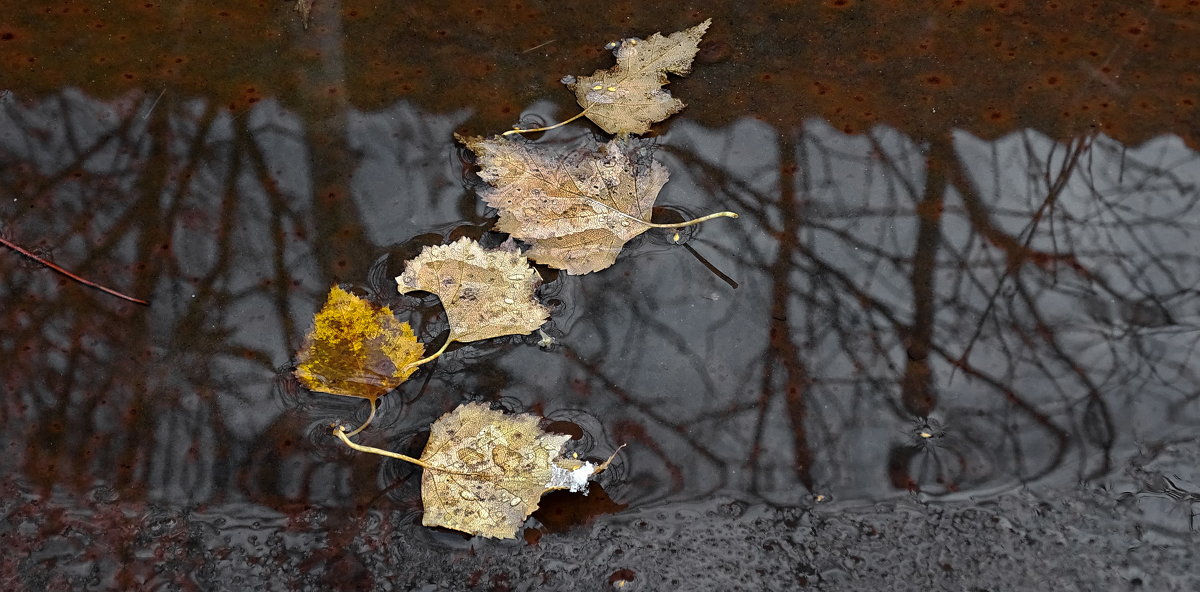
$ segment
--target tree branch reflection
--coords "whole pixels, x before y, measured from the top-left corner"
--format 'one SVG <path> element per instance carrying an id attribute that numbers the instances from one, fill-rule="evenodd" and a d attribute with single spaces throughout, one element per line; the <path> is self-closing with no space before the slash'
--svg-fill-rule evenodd
<path id="1" fill-rule="evenodd" d="M 710 131 L 681 119 L 661 141 L 659 154 L 673 174 L 660 202 L 682 209 L 735 208 L 743 220 L 699 229 L 683 240 L 707 265 L 652 232 L 630 246 L 613 269 L 584 277 L 552 276 L 545 295 L 558 304 L 549 331 L 559 344 L 542 351 L 519 337 L 456 351 L 382 406 L 378 445 L 409 437 L 464 395 L 539 408 L 586 408 L 609 433 L 588 435 L 596 443 L 630 440 L 627 496 L 641 502 L 735 490 L 790 504 L 816 494 L 876 500 L 906 489 L 931 494 L 980 493 L 1053 478 L 1093 479 L 1109 474 L 1136 441 L 1169 439 L 1196 419 L 1196 311 L 1190 302 L 1200 278 L 1195 262 L 1200 158 L 1174 138 L 1130 148 L 1098 135 L 1060 144 L 1030 131 L 987 142 L 956 131 L 918 141 L 885 128 L 850 137 L 817 122 L 786 131 L 748 120 Z M 320 426 L 357 410 L 341 401 L 271 393 L 328 284 L 350 282 L 425 320 L 437 316 L 436 303 L 386 294 L 376 276 L 404 259 L 379 253 L 463 223 L 480 232 L 488 211 L 467 192 L 449 133 L 464 115 L 434 117 L 402 104 L 379 114 L 339 113 L 336 102 L 299 117 L 268 101 L 236 114 L 208 102 L 136 95 L 105 105 L 68 91 L 36 105 L 4 104 L 4 125 L 19 131 L 0 140 L 0 182 L 16 203 L 0 203 L 5 233 L 55 248 L 54 259 L 142 294 L 154 293 L 155 306 L 141 314 L 0 257 L 3 335 L 0 354 L 16 361 L 0 411 L 13 453 L 3 463 L 43 490 L 63 483 L 80 492 L 104 482 L 130 495 L 176 500 L 249 499 L 268 505 L 380 503 L 389 484 L 325 448 Z"/>

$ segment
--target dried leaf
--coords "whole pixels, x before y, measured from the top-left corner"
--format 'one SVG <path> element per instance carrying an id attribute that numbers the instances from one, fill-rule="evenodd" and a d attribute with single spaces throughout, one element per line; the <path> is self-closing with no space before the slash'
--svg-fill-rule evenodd
<path id="1" fill-rule="evenodd" d="M 613 264 L 624 244 L 654 225 L 649 223 L 655 199 L 669 177 L 667 169 L 630 141 L 613 140 L 595 150 L 585 147 L 566 153 L 559 153 L 536 145 L 500 137 L 484 138 L 458 138 L 479 157 L 480 176 L 494 187 L 480 194 L 488 204 L 501 210 L 497 228 L 531 245 L 526 254 L 530 259 L 575 274 L 584 274 L 606 268 Z"/>
<path id="2" fill-rule="evenodd" d="M 541 280 L 511 239 L 497 249 L 485 250 L 478 242 L 464 237 L 449 245 L 427 247 L 415 258 L 407 262 L 405 272 L 396 278 L 400 293 L 422 290 L 436 294 L 443 304 L 450 326 L 450 341 L 466 342 L 513 334 L 528 334 L 539 328 L 549 318 L 549 311 L 535 300 L 534 292 Z"/>
<path id="3" fill-rule="evenodd" d="M 559 489 L 586 491 L 588 478 L 605 466 L 561 457 L 561 448 L 571 436 L 546 433 L 539 428 L 540 417 L 527 414 L 509 415 L 477 403 L 466 403 L 440 418 L 432 425 L 429 441 L 420 459 L 426 468 L 422 475 L 423 525 L 441 526 L 473 534 L 497 538 L 514 538 L 525 518 L 537 508 L 543 492 Z"/>
<path id="4" fill-rule="evenodd" d="M 408 366 L 422 356 L 425 347 L 417 341 L 409 324 L 399 322 L 388 307 L 378 308 L 364 300 L 334 285 L 324 306 L 314 317 L 314 326 L 307 336 L 305 346 L 298 355 L 299 361 L 295 374 L 308 389 L 329 393 L 366 398 L 373 401 L 406 380 L 416 368 Z"/>
<path id="5" fill-rule="evenodd" d="M 682 109 L 685 104 L 661 87 L 668 82 L 667 73 L 685 75 L 689 73 L 701 38 L 711 23 L 711 18 L 694 27 L 664 37 L 658 32 L 646 40 L 626 39 L 615 50 L 617 65 L 607 70 L 598 70 L 590 76 L 584 76 L 566 85 L 576 94 L 578 103 L 586 109 L 586 116 L 606 131 L 613 134 L 642 134 L 648 131 L 650 124 L 661 121 Z"/>

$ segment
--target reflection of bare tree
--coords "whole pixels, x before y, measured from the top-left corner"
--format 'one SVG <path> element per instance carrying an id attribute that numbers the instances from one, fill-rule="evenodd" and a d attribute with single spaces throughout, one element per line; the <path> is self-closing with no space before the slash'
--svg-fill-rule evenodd
<path id="1" fill-rule="evenodd" d="M 739 139 L 731 132 L 724 151 L 707 146 L 672 151 L 703 187 L 711 187 L 773 238 L 775 251 L 743 248 L 756 241 L 739 226 L 711 244 L 742 274 L 764 270 L 770 290 L 759 313 L 770 313 L 764 345 L 735 360 L 788 379 L 767 385 L 755 406 L 723 415 L 721 425 L 704 426 L 713 432 L 750 430 L 742 451 L 756 463 L 755 483 L 787 483 L 774 457 L 789 458 L 796 484 L 821 490 L 853 479 L 855 450 L 867 443 L 893 443 L 887 467 L 896 486 L 937 492 L 1037 479 L 1061 467 L 1071 452 L 1080 477 L 1100 476 L 1110 468 L 1120 429 L 1111 408 L 1152 392 L 1170 402 L 1181 389 L 1175 381 L 1153 380 L 1150 391 L 1129 391 L 1133 378 L 1182 369 L 1182 361 L 1146 357 L 1143 330 L 1079 347 L 1079 323 L 1064 325 L 1061 318 L 1100 298 L 1119 302 L 1121 310 L 1162 310 L 1161 324 L 1176 307 L 1160 300 L 1185 294 L 1195 282 L 1166 271 L 1158 258 L 1177 256 L 1144 239 L 1147 228 L 1163 231 L 1191 226 L 1180 216 L 1196 206 L 1183 178 L 1196 176 L 1194 154 L 1168 168 L 1139 163 L 1107 142 L 1081 140 L 1064 147 L 1027 133 L 1019 139 L 1031 181 L 1020 194 L 1021 208 L 1010 194 L 984 199 L 968 171 L 979 162 L 947 135 L 920 149 L 881 129 L 865 141 L 842 137 L 814 126 L 793 141 L 779 141 L 779 155 L 797 154 L 797 166 L 781 155 L 776 182 L 783 200 L 753 185 L 770 176 L 752 167 L 730 167 Z M 1130 295 L 1142 272 L 1127 267 L 1115 276 L 1110 261 L 1133 258 L 1161 271 L 1162 288 Z M 1145 195 L 1148 187 L 1174 219 L 1116 203 L 1130 198 L 1123 186 Z M 1095 234 L 1094 219 L 1115 209 L 1123 220 L 1108 227 L 1105 248 L 1082 247 Z M 1091 349 L 1098 345 L 1120 349 L 1131 360 L 1096 364 Z M 993 157 L 987 172 L 1000 180 L 1013 174 Z M 928 433 L 924 417 L 942 416 L 947 427 Z M 887 407 L 897 412 L 893 420 L 878 416 Z M 1097 174 L 1123 178 L 1097 184 Z M 892 434 L 878 434 L 879 426 L 891 426 Z M 994 148 L 1012 150 L 1013 139 Z M 793 424 L 783 432 L 778 416 Z"/>
<path id="2" fill-rule="evenodd" d="M 809 491 L 813 490 L 812 466 L 813 455 L 808 437 L 807 406 L 811 381 L 800 350 L 789 328 L 791 301 L 793 297 L 791 283 L 787 280 L 796 266 L 799 248 L 801 217 L 797 202 L 792 198 L 796 190 L 795 182 L 798 169 L 795 157 L 796 150 L 791 138 L 784 134 L 779 141 L 780 166 L 779 188 L 777 200 L 779 228 L 772 233 L 778 244 L 773 260 L 766 271 L 772 277 L 781 279 L 772 284 L 769 309 L 769 338 L 761 368 L 761 382 L 752 452 L 747 462 L 748 469 L 754 470 L 758 468 L 764 444 L 765 415 L 772 406 L 772 397 L 782 392 L 792 436 L 793 466 L 798 480 Z M 756 479 L 753 487 L 759 487 Z"/>
<path id="3" fill-rule="evenodd" d="M 673 175 L 661 202 L 686 209 L 735 208 L 743 220 L 713 222 L 687 237 L 687 246 L 733 279 L 718 277 L 664 236 L 648 233 L 609 271 L 582 277 L 557 276 L 543 291 L 558 307 L 548 331 L 559 343 L 540 350 L 537 335 L 464 347 L 384 401 L 375 446 L 410 437 L 463 397 L 510 398 L 536 410 L 572 407 L 592 412 L 609 433 L 595 435 L 597 453 L 626 441 L 624 502 L 742 489 L 785 502 L 812 494 L 878 497 L 892 487 L 930 492 L 979 491 L 1057 475 L 1090 477 L 1108 472 L 1132 440 L 1178 437 L 1147 431 L 1157 413 L 1194 418 L 1196 376 L 1187 359 L 1195 345 L 1194 310 L 1187 301 L 1200 279 L 1194 263 L 1197 156 L 1169 140 L 1131 149 L 1097 136 L 1062 145 L 1028 132 L 989 143 L 950 133 L 921 145 L 884 128 L 864 137 L 844 136 L 820 124 L 782 131 L 746 121 L 714 133 L 680 122 L 659 148 Z M 2 461 L 44 487 L 66 482 L 81 491 L 102 484 L 170 499 L 217 499 L 232 492 L 278 508 L 311 501 L 369 503 L 379 497 L 378 471 L 326 450 L 322 426 L 362 411 L 353 401 L 269 395 L 330 281 L 345 280 L 384 294 L 406 247 L 381 260 L 382 246 L 478 219 L 482 210 L 462 189 L 460 164 L 451 160 L 453 118 L 437 119 L 400 105 L 386 113 L 341 115 L 336 101 L 303 116 L 326 124 L 311 128 L 270 101 L 236 115 L 209 103 L 135 97 L 107 107 L 68 92 L 35 106 L 5 105 L 5 126 L 21 131 L 0 143 L 0 180 L 17 204 L 0 203 L 8 236 L 37 248 L 56 240 L 55 260 L 130 292 L 154 295 L 150 311 L 137 310 L 1 257 L 4 334 L 0 353 L 16 361 L 0 416 L 19 452 Z M 426 339 L 437 337 L 437 305 L 391 296 L 428 322 Z M 327 137 L 338 127 L 355 130 L 352 140 Z M 83 126 L 80 113 L 102 113 Z"/>
<path id="4" fill-rule="evenodd" d="M 249 112 L 230 113 L 213 104 L 145 96 L 104 105 L 69 92 L 31 106 L 5 103 L 2 127 L 16 131 L 0 141 L 0 182 L 6 189 L 2 215 L 7 234 L 36 248 L 54 245 L 53 258 L 131 292 L 153 296 L 150 310 L 115 303 L 6 255 L 0 258 L 0 314 L 6 330 L 0 354 L 13 362 L 4 376 L 8 394 L 0 408 L 9 443 L 22 451 L 2 461 L 44 488 L 68 483 L 80 491 L 103 485 L 134 496 L 186 500 L 215 499 L 239 490 L 265 501 L 327 499 L 341 504 L 352 499 L 338 484 L 347 469 L 341 458 L 313 459 L 308 416 L 279 412 L 269 386 L 305 330 L 311 310 L 339 270 L 366 269 L 371 261 L 355 201 L 336 198 L 354 165 L 329 132 L 304 127 L 270 101 Z M 374 472 L 366 471 L 353 480 L 370 485 Z M 262 430 L 277 415 L 277 426 Z"/>
<path id="5" fill-rule="evenodd" d="M 152 311 L 117 308 L 72 289 L 11 269 L 4 274 L 10 285 L 27 285 L 28 289 L 6 295 L 16 306 L 5 306 L 7 327 L 21 327 L 6 344 L 7 356 L 26 351 L 10 379 L 22 387 L 9 399 L 4 419 L 15 442 L 28 442 L 28 452 L 19 459 L 30 478 L 46 487 L 65 481 L 87 489 L 98 474 L 116 488 L 145 487 L 165 493 L 185 487 L 202 496 L 212 490 L 212 470 L 228 462 L 227 433 L 215 396 L 202 396 L 218 388 L 204 371 L 213 369 L 209 363 L 197 365 L 186 347 L 193 338 L 220 344 L 228 335 L 204 319 L 209 293 L 181 309 L 178 331 L 163 343 L 153 343 L 155 316 L 172 306 L 170 295 L 159 293 Z M 17 193 L 17 198 L 39 209 L 13 212 L 12 227 L 36 227 L 44 236 L 87 256 L 78 266 L 103 270 L 101 274 L 149 294 L 160 272 L 172 273 L 176 259 L 154 255 L 187 251 L 190 245 L 173 243 L 168 227 L 187 207 L 173 173 L 190 180 L 196 169 L 191 165 L 213 157 L 209 146 L 181 156 L 179 169 L 169 157 L 173 134 L 169 106 L 146 114 L 146 102 L 134 102 L 102 115 L 99 126 L 67 126 L 62 133 L 40 137 L 31 130 L 56 116 L 71 122 L 98 108 L 80 97 L 61 97 L 57 113 L 10 112 L 9 118 L 26 126 L 22 149 L 5 151 L 14 179 L 6 179 L 6 185 L 34 189 Z M 213 128 L 213 112 L 207 110 L 190 121 L 201 139 Z M 227 266 L 218 255 L 209 277 L 219 277 Z M 146 224 L 147 217 L 156 218 L 165 209 L 164 225 Z M 58 141 L 70 156 L 56 163 Z M 99 262 L 123 262 L 125 267 L 106 267 Z M 230 347 L 230 356 L 250 354 Z M 263 357 L 243 357 L 252 364 Z"/>

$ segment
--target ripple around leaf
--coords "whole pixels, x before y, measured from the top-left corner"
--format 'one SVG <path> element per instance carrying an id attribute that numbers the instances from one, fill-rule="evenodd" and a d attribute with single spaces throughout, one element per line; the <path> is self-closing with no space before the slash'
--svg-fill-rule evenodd
<path id="1" fill-rule="evenodd" d="M 389 273 L 391 253 L 384 253 L 375 259 L 368 270 L 367 275 L 367 291 L 371 299 L 377 302 L 388 302 L 398 299 L 393 280 L 394 274 Z"/>
<path id="2" fill-rule="evenodd" d="M 294 374 L 295 362 L 291 362 L 277 368 L 272 387 L 272 397 L 280 409 L 285 410 L 296 409 L 302 411 L 307 411 L 313 407 L 312 398 L 308 390 L 303 388 Z"/>
<path id="3" fill-rule="evenodd" d="M 419 510 L 419 505 L 414 504 L 419 494 L 421 469 L 416 465 L 396 459 L 385 459 L 380 466 L 379 480 L 381 487 L 385 489 L 387 497 L 395 502 L 412 505 Z M 393 450 L 411 456 L 418 456 L 428 437 L 428 428 L 419 430 L 414 429 L 401 432 L 390 438 Z"/>
<path id="4" fill-rule="evenodd" d="M 688 243 L 700 228 L 696 226 L 688 226 L 683 228 L 673 229 L 665 229 L 648 232 L 644 236 L 645 242 L 658 246 L 676 246 Z M 684 222 L 698 217 L 685 208 L 678 206 L 667 206 L 656 206 L 653 211 L 653 217 L 657 222 L 670 224 Z M 674 238 L 678 236 L 678 241 Z"/>

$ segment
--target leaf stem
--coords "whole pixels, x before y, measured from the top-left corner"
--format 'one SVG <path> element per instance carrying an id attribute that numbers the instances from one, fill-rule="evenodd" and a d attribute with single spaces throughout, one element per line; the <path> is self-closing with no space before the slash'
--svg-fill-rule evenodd
<path id="1" fill-rule="evenodd" d="M 369 415 L 365 422 L 363 423 L 357 428 L 347 434 L 347 437 L 351 437 L 363 431 L 373 420 L 376 414 L 377 409 L 376 400 L 373 398 L 369 399 L 371 410 Z"/>
<path id="2" fill-rule="evenodd" d="M 31 259 L 36 262 L 62 274 L 76 281 L 127 301 L 143 305 L 149 305 L 148 301 L 132 297 L 83 278 L 51 262 L 46 260 L 23 248 L 5 239 L 0 238 L 0 244 L 5 246 Z"/>
<path id="3" fill-rule="evenodd" d="M 439 468 L 428 464 L 418 459 L 405 455 L 378 448 L 357 444 L 351 441 L 344 429 L 344 427 L 339 425 L 334 428 L 334 435 L 341 439 L 344 444 L 353 449 L 361 452 L 379 455 L 406 461 L 428 469 L 440 470 Z"/>
<path id="4" fill-rule="evenodd" d="M 429 356 L 415 361 L 408 364 L 401 370 L 401 374 L 411 368 L 418 367 L 439 357 L 445 352 L 449 344 L 455 340 L 451 333 L 444 343 L 436 352 Z"/>
<path id="5" fill-rule="evenodd" d="M 568 124 L 585 115 L 594 103 L 593 103 L 571 118 L 550 126 L 528 129 L 514 129 L 502 133 L 501 136 L 508 136 L 514 134 L 534 133 L 551 130 Z"/>
<path id="6" fill-rule="evenodd" d="M 601 464 L 595 469 L 594 473 L 599 473 L 604 470 L 610 465 L 617 455 L 622 449 L 626 447 L 626 443 L 623 443 Z"/>
<path id="7" fill-rule="evenodd" d="M 334 435 L 338 437 L 345 445 L 357 451 L 372 454 L 398 459 L 415 464 L 427 470 L 437 471 L 442 473 L 463 476 L 478 477 L 484 475 L 481 473 L 474 473 L 455 471 L 427 463 L 419 459 L 382 449 L 358 444 L 351 441 L 343 426 L 337 425 L 334 429 Z"/>
<path id="8" fill-rule="evenodd" d="M 659 224 L 638 220 L 643 224 L 649 227 L 656 228 L 681 228 L 694 225 L 713 219 L 721 217 L 739 218 L 739 214 L 729 211 L 722 211 L 694 219 L 678 223 L 663 224 Z"/>

